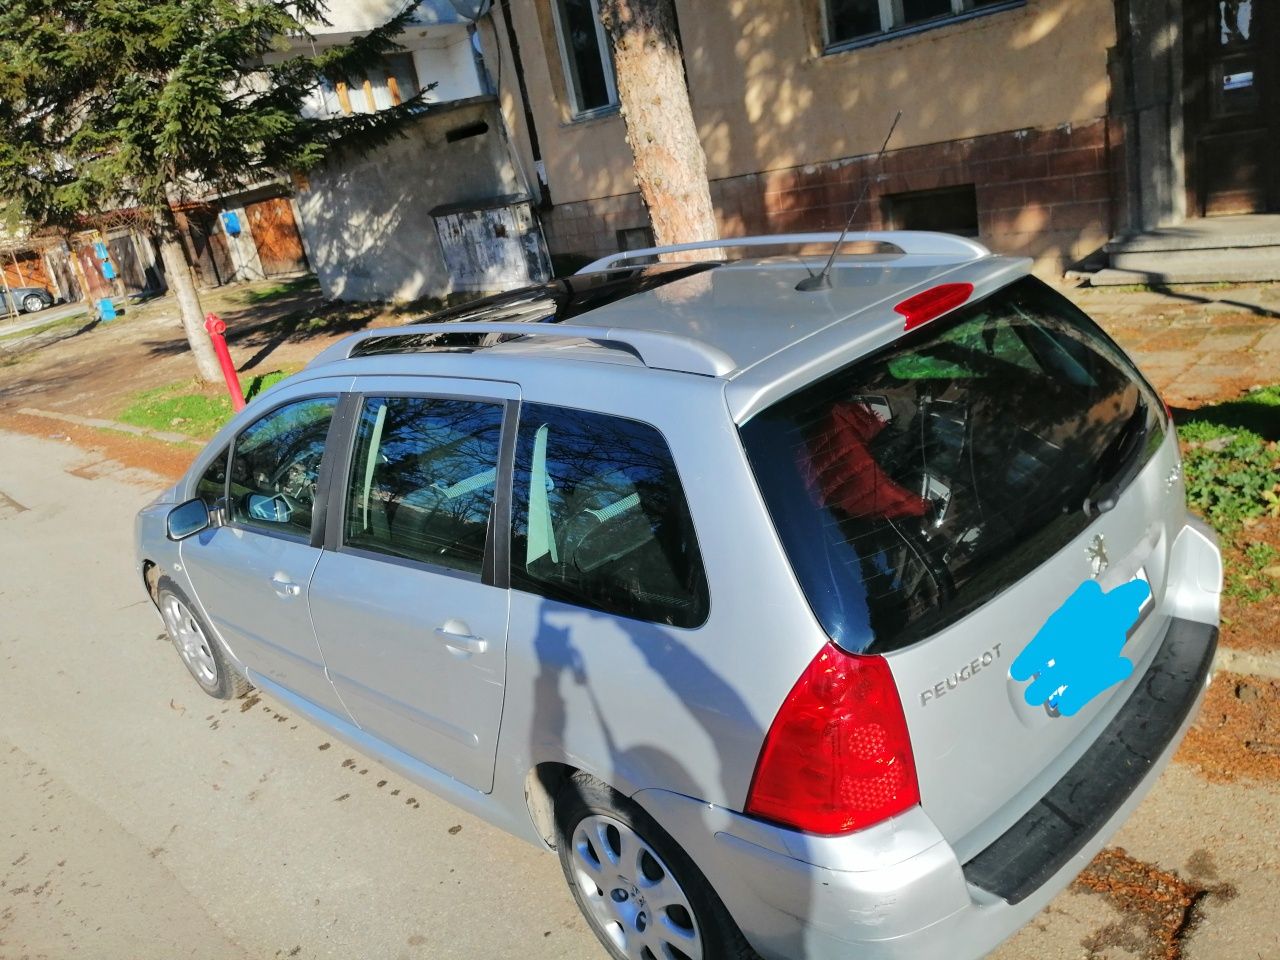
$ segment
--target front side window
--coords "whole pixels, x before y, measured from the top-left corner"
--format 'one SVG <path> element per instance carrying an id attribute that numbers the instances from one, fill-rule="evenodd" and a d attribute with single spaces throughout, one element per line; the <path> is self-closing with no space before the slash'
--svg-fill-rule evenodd
<path id="1" fill-rule="evenodd" d="M 664 439 L 653 427 L 633 420 L 543 405 L 523 405 L 515 461 L 511 555 L 511 586 L 568 603 L 626 617 L 693 628 L 705 622 L 710 603 L 695 533 L 672 457 Z"/>
<path id="2" fill-rule="evenodd" d="M 933 21 L 943 21 L 986 7 L 1007 4 L 1011 0 L 825 0 L 827 11 L 828 44 L 835 45 L 871 38 Z"/>
<path id="3" fill-rule="evenodd" d="M 357 431 L 356 444 L 347 486 L 344 539 L 347 546 L 480 575 L 495 490 L 504 407 L 499 403 L 418 397 L 366 398 Z"/>
<path id="4" fill-rule="evenodd" d="M 613 106 L 618 102 L 614 80 L 613 65 L 607 37 L 599 16 L 598 0 L 554 0 L 555 19 L 562 51 L 566 78 L 575 113 L 585 113 Z"/>
<path id="5" fill-rule="evenodd" d="M 1096 514 L 1090 505 L 1118 495 L 1165 440 L 1165 423 L 1158 399 L 1121 351 L 1079 310 L 1038 281 L 1028 278 L 914 332 L 891 346 L 817 381 L 752 418 L 740 429 L 749 459 L 793 568 L 820 622 L 831 636 L 853 652 L 883 652 L 905 646 L 951 624 L 1033 570 L 1086 528 Z"/>
<path id="6" fill-rule="evenodd" d="M 336 397 L 320 397 L 302 400 L 280 407 L 248 427 L 237 437 L 233 449 L 229 492 L 232 521 L 270 531 L 310 536 L 316 490 L 329 427 L 337 401 Z"/>

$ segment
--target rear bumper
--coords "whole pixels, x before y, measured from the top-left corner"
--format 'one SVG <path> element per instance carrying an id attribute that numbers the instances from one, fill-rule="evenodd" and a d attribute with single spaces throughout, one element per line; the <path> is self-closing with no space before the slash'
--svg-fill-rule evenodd
<path id="1" fill-rule="evenodd" d="M 920 808 L 849 837 L 816 837 L 796 833 L 665 791 L 643 791 L 635 797 L 665 826 L 700 866 L 755 949 L 767 958 L 958 960 L 981 957 L 1028 922 L 1084 868 L 1133 811 L 1168 762 L 1192 722 L 1208 681 L 1217 638 L 1217 626 L 1174 618 L 1143 682 L 1091 747 L 1034 808 L 993 843 L 963 865 Z"/>

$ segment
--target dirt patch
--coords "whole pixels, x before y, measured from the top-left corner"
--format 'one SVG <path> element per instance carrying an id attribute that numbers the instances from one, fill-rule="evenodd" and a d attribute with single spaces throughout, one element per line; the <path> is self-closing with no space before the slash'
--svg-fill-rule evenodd
<path id="1" fill-rule="evenodd" d="M 1173 873 L 1132 857 L 1122 847 L 1101 851 L 1073 884 L 1077 889 L 1106 896 L 1124 916 L 1124 921 L 1104 926 L 1082 942 L 1089 958 L 1101 958 L 1108 947 L 1118 947 L 1149 960 L 1180 960 L 1185 937 L 1201 919 L 1204 902 L 1209 899 L 1228 900 L 1235 896 L 1235 889 L 1227 884 L 1207 887 L 1186 880 Z"/>
<path id="2" fill-rule="evenodd" d="M 1230 581 L 1232 571 L 1250 571 L 1253 579 L 1248 586 L 1260 588 L 1258 592 L 1274 591 L 1261 599 L 1250 599 L 1242 594 L 1250 591 L 1226 591 L 1222 600 L 1222 644 L 1228 648 L 1261 652 L 1280 651 L 1280 592 L 1274 592 L 1275 581 L 1266 571 L 1252 570 L 1244 551 L 1251 546 L 1267 544 L 1280 554 L 1280 518 L 1264 517 L 1249 524 L 1229 543 L 1223 545 L 1223 562 Z"/>
<path id="3" fill-rule="evenodd" d="M 45 439 L 60 439 L 74 444 L 82 450 L 97 453 L 108 459 L 124 466 L 149 471 L 166 480 L 173 481 L 181 477 L 200 449 L 195 446 L 179 446 L 145 438 L 107 431 L 24 414 L 0 412 L 0 430 L 7 430 Z"/>
<path id="4" fill-rule="evenodd" d="M 1175 760 L 1195 766 L 1202 775 L 1213 782 L 1226 783 L 1242 779 L 1280 781 L 1280 680 L 1222 672 L 1216 676 L 1206 695 L 1200 715 L 1175 756 Z"/>

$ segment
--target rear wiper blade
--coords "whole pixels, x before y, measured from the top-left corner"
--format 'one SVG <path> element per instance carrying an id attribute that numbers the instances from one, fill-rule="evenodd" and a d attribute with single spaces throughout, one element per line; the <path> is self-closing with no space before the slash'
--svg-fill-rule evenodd
<path id="1" fill-rule="evenodd" d="M 1090 491 L 1083 501 L 1082 508 L 1087 517 L 1094 518 L 1115 508 L 1121 491 L 1131 477 L 1130 467 L 1145 435 L 1145 427 L 1147 420 L 1147 407 L 1140 399 L 1133 412 L 1117 435 L 1102 452 L 1090 486 Z"/>

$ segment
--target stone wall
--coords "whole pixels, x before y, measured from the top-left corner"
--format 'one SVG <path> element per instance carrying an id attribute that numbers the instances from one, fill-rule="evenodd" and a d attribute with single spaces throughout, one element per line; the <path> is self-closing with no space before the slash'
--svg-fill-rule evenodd
<path id="1" fill-rule="evenodd" d="M 1035 258 L 1039 274 L 1056 275 L 1094 254 L 1109 239 L 1113 228 L 1113 178 L 1107 119 L 1080 124 L 1018 130 L 891 151 L 884 156 L 882 176 L 876 177 L 875 157 L 865 156 L 713 180 L 711 187 L 723 237 L 839 229 L 851 213 L 867 176 L 873 179 L 853 226 L 858 230 L 889 229 L 887 196 L 972 185 L 976 194 L 979 238 L 996 252 Z M 561 204 L 544 214 L 546 237 L 553 255 L 594 258 L 619 250 L 618 231 L 647 226 L 648 218 L 638 193 Z"/>

